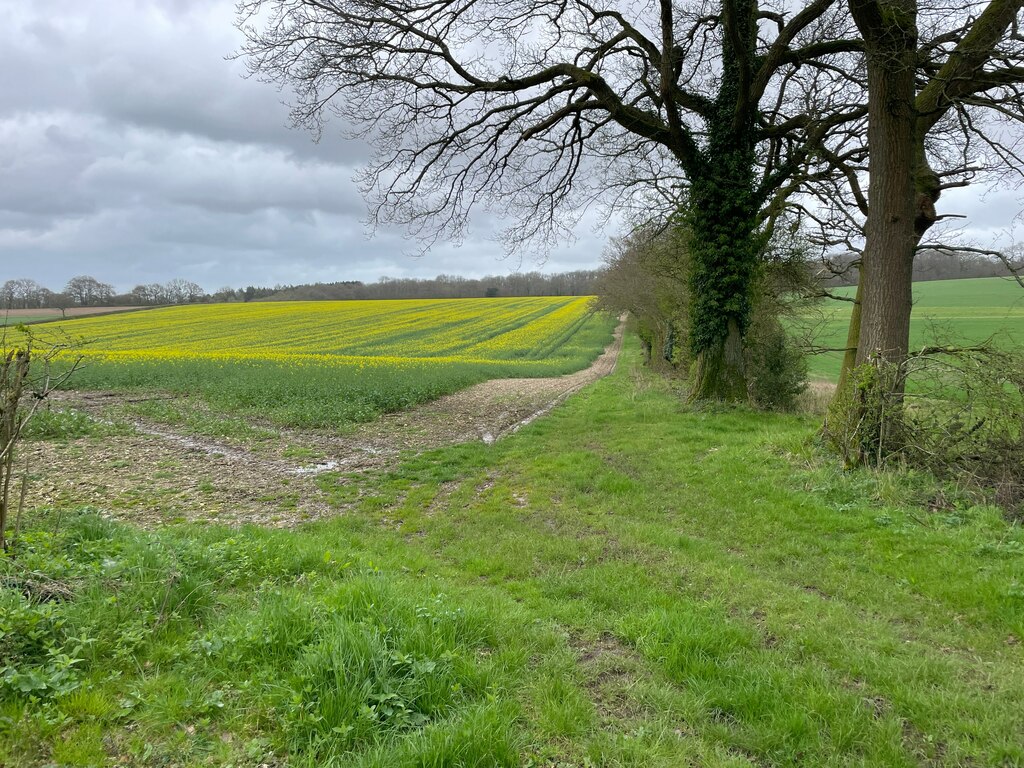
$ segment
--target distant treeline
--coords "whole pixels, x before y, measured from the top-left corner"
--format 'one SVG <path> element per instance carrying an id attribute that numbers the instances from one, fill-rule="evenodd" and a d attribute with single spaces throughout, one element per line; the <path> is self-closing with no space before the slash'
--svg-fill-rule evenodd
<path id="1" fill-rule="evenodd" d="M 138 285 L 128 293 L 118 294 L 112 284 L 102 282 L 91 276 L 82 275 L 71 278 L 61 291 L 54 291 L 30 279 L 25 278 L 8 280 L 0 286 L 0 309 L 21 309 L 90 307 L 166 305 L 216 301 L 213 295 L 206 294 L 203 288 L 194 282 L 181 279 L 172 280 L 165 284 Z M 234 293 L 233 289 L 227 288 L 227 292 Z"/>
<path id="2" fill-rule="evenodd" d="M 432 279 L 397 279 L 385 277 L 374 283 L 350 281 L 279 287 L 270 292 L 265 289 L 256 289 L 255 299 L 272 301 L 298 300 L 428 299 L 477 298 L 508 296 L 580 296 L 592 294 L 599 270 L 587 270 L 547 275 L 538 272 L 522 273 L 473 279 L 449 275 L 441 275 Z"/>
<path id="3" fill-rule="evenodd" d="M 0 309 L 68 308 L 82 306 L 154 306 L 174 304 L 264 301 L 289 301 L 514 297 L 519 296 L 579 296 L 595 294 L 601 270 L 580 270 L 555 274 L 521 273 L 472 279 L 451 275 L 440 275 L 432 279 L 392 278 L 384 277 L 373 283 L 354 281 L 292 285 L 228 287 L 209 293 L 192 281 L 175 279 L 163 284 L 139 284 L 127 293 L 117 293 L 113 286 L 86 275 L 74 277 L 59 291 L 53 291 L 30 279 L 11 279 L 0 285 Z M 914 281 L 1011 276 L 1009 268 L 998 259 L 975 253 L 926 250 L 918 255 L 914 265 Z M 828 286 L 856 285 L 858 275 L 855 254 L 841 254 L 831 258 L 824 268 L 815 268 L 821 280 Z"/>
<path id="4" fill-rule="evenodd" d="M 923 250 L 916 256 L 913 269 L 913 280 L 923 282 L 927 281 L 1011 276 L 1011 271 L 1007 265 L 998 259 L 986 255 L 960 251 L 955 252 L 947 251 Z M 856 285 L 858 280 L 857 254 L 848 253 L 831 257 L 823 270 L 818 270 L 825 284 L 831 286 L 847 286 Z"/>
<path id="5" fill-rule="evenodd" d="M 479 298 L 505 296 L 574 296 L 591 295 L 599 270 L 584 270 L 549 275 L 536 272 L 470 279 L 457 276 L 441 275 L 432 279 L 397 279 L 384 277 L 374 283 L 350 281 L 267 287 L 249 285 L 243 288 L 224 287 L 210 294 L 193 281 L 176 279 L 164 284 L 139 284 L 127 293 L 117 293 L 113 286 L 86 274 L 72 278 L 61 291 L 54 291 L 30 279 L 11 279 L 0 285 L 0 309 L 66 308 L 88 306 L 154 306 L 174 304 L 267 301 L 349 300 L 374 299 Z"/>

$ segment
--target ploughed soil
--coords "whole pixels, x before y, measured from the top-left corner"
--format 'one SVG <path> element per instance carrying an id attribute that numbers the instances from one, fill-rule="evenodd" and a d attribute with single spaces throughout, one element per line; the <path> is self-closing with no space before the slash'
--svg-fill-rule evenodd
<path id="1" fill-rule="evenodd" d="M 91 316 L 148 309 L 151 307 L 128 305 L 126 306 L 77 307 L 69 307 L 64 310 L 53 308 L 14 309 L 4 309 L 0 315 L 0 322 L 6 317 L 10 325 L 24 318 L 33 322 L 67 319 L 78 317 Z"/>
<path id="2" fill-rule="evenodd" d="M 620 323 L 612 343 L 589 368 L 561 377 L 490 380 L 407 411 L 386 415 L 374 422 L 355 426 L 342 433 L 285 429 L 258 423 L 242 437 L 206 437 L 184 427 L 159 423 L 137 415 L 138 405 L 150 400 L 168 400 L 183 408 L 204 410 L 202 403 L 158 394 L 71 391 L 55 393 L 50 407 L 77 410 L 120 427 L 105 435 L 62 441 L 27 441 L 22 449 L 30 472 L 26 501 L 27 506 L 92 505 L 109 515 L 144 525 L 186 521 L 287 526 L 337 513 L 346 483 L 352 486 L 351 500 L 358 496 L 358 473 L 387 470 L 396 466 L 403 455 L 470 441 L 494 442 L 547 413 L 576 391 L 613 371 L 622 346 L 623 327 Z"/>

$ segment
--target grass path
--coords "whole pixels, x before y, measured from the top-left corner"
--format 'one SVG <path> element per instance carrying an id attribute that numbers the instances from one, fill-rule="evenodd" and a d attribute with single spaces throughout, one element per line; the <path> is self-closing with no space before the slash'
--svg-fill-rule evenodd
<path id="1" fill-rule="evenodd" d="M 0 701 L 0 764 L 88 764 L 90 754 L 124 765 L 551 766 L 1024 766 L 1024 534 L 991 508 L 975 506 L 948 487 L 940 494 L 922 478 L 839 472 L 816 458 L 809 444 L 815 421 L 739 410 L 690 412 L 664 381 L 641 370 L 636 342 L 628 341 L 620 368 L 508 439 L 491 445 L 475 442 L 412 455 L 389 472 L 323 474 L 316 481 L 342 514 L 291 531 L 182 526 L 144 533 L 66 511 L 66 533 L 51 537 L 55 513 L 40 511 L 33 553 L 38 570 L 57 561 L 78 596 L 66 605 L 62 638 L 83 638 L 80 691 L 29 705 Z"/>
<path id="2" fill-rule="evenodd" d="M 935 514 L 917 512 L 905 487 L 879 487 L 871 476 L 831 474 L 800 464 L 808 422 L 747 413 L 680 413 L 678 403 L 634 369 L 630 408 L 623 408 L 622 381 L 601 383 L 537 426 L 530 439 L 507 444 L 500 467 L 445 491 L 447 515 L 434 514 L 415 484 L 389 518 L 399 520 L 404 542 L 442 561 L 457 581 L 475 578 L 565 629 L 568 646 L 576 652 L 582 714 L 564 721 L 589 723 L 581 740 L 606 758 L 607 734 L 645 733 L 636 762 L 804 765 L 1020 764 L 1024 759 L 1022 561 L 1019 552 L 1022 532 L 1005 526 L 994 511 L 962 504 Z M 610 669 L 591 669 L 586 647 L 614 647 Z"/>

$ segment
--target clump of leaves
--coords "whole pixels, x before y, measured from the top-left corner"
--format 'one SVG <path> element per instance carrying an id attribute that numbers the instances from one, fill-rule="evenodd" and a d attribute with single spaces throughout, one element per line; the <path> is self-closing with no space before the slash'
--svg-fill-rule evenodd
<path id="1" fill-rule="evenodd" d="M 77 666 L 82 660 L 80 655 L 89 638 L 66 637 L 66 622 L 59 604 L 54 602 L 36 603 L 29 596 L 10 588 L 2 588 L 0 594 L 0 692 L 13 692 L 43 698 L 69 693 L 78 687 L 80 681 Z"/>
<path id="2" fill-rule="evenodd" d="M 98 420 L 81 411 L 74 409 L 41 409 L 26 423 L 21 436 L 27 440 L 68 440 L 80 438 L 124 434 L 128 431 L 127 427 Z"/>

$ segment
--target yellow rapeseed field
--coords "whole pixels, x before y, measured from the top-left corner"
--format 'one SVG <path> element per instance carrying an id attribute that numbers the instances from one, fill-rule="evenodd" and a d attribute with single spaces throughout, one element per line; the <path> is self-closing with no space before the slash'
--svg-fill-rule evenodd
<path id="1" fill-rule="evenodd" d="M 74 375 L 73 386 L 105 389 L 144 388 L 194 393 L 232 408 L 259 412 L 287 423 L 327 425 L 370 418 L 380 412 L 403 408 L 490 377 L 558 375 L 587 366 L 609 340 L 614 319 L 593 312 L 588 297 L 533 297 L 519 298 L 321 302 L 264 302 L 174 307 L 79 319 L 36 326 L 32 333 L 40 342 L 59 341 L 70 345 L 64 359 L 80 359 L 84 366 Z"/>
<path id="2" fill-rule="evenodd" d="M 92 318 L 39 327 L 45 336 L 66 333 L 76 340 L 75 351 L 91 359 L 121 362 L 194 359 L 227 360 L 267 360 L 297 363 L 330 364 L 396 365 L 409 358 L 431 358 L 441 362 L 479 362 L 535 357 L 538 349 L 547 349 L 590 316 L 589 298 L 540 297 L 510 299 L 252 303 L 184 306 Z"/>

